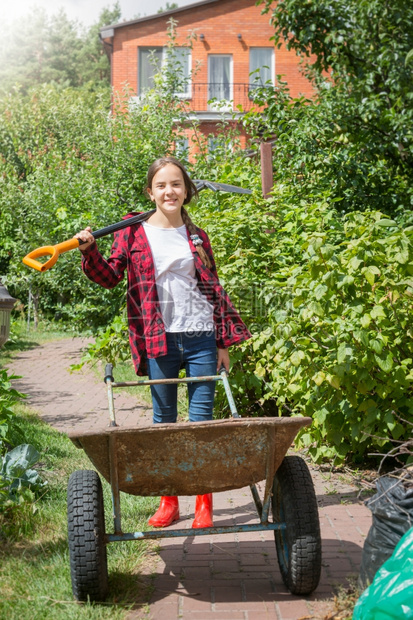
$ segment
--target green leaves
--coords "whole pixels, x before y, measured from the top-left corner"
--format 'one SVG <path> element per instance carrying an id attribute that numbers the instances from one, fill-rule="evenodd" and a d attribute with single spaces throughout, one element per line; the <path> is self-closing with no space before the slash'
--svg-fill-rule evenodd
<path id="1" fill-rule="evenodd" d="M 397 224 L 394 220 L 383 218 L 377 221 L 377 225 L 383 227 L 393 227 L 397 226 Z"/>
<path id="2" fill-rule="evenodd" d="M 379 270 L 376 266 L 372 265 L 369 266 L 364 268 L 363 267 L 362 272 L 363 274 L 371 286 L 373 286 L 375 281 L 375 276 L 379 276 L 380 275 L 380 271 Z"/>
<path id="3" fill-rule="evenodd" d="M 391 352 L 389 352 L 385 357 L 377 355 L 374 356 L 375 359 L 377 364 L 381 370 L 382 370 L 386 373 L 388 373 L 392 370 L 393 366 L 393 357 Z"/>
<path id="4" fill-rule="evenodd" d="M 272 209 L 275 214 L 273 248 L 261 240 L 264 260 L 255 273 L 259 286 L 274 290 L 273 305 L 266 305 L 266 319 L 258 323 L 266 335 L 257 337 L 254 352 L 245 344 L 243 367 L 260 375 L 262 399 L 277 402 L 277 412 L 285 411 L 313 416 L 314 424 L 299 439 L 316 460 L 333 457 L 341 461 L 350 454 L 361 455 L 387 443 L 391 437 L 407 437 L 411 430 L 404 420 L 413 421 L 411 364 L 402 360 L 413 359 L 413 339 L 410 326 L 413 294 L 413 239 L 412 235 L 413 167 L 412 28 L 413 6 L 403 0 L 347 1 L 260 0 L 264 11 L 271 14 L 276 45 L 285 44 L 303 58 L 305 70 L 316 92 L 312 101 L 291 97 L 286 83 L 279 77 L 275 89 L 256 92 L 256 102 L 267 106 L 264 130 L 261 114 L 251 112 L 244 117 L 247 130 L 263 139 L 277 137 L 273 149 L 275 183 Z M 264 261 L 271 261 L 264 286 L 262 277 Z M 230 280 L 242 288 L 242 281 L 232 272 Z M 250 262 L 242 275 L 251 281 Z"/>
<path id="5" fill-rule="evenodd" d="M 401 419 L 413 421 L 412 382 L 413 337 L 406 335 L 411 323 L 411 299 L 409 274 L 412 268 L 413 231 L 396 226 L 377 226 L 383 215 L 377 212 L 353 213 L 343 217 L 334 214 L 334 208 L 325 205 L 307 203 L 294 211 L 301 225 L 286 232 L 282 224 L 273 246 L 277 248 L 273 274 L 267 284 L 275 288 L 280 281 L 287 282 L 288 300 L 283 310 L 267 308 L 266 335 L 258 334 L 242 365 L 260 377 L 264 402 L 276 401 L 281 411 L 285 405 L 289 411 L 313 417 L 314 423 L 298 441 L 307 447 L 314 459 L 334 458 L 339 461 L 352 454 L 362 454 L 380 447 L 394 437 L 407 437 L 411 430 Z M 402 247 L 410 258 L 405 264 L 387 259 Z M 286 221 L 291 221 L 291 211 L 289 206 L 279 212 Z M 293 261 L 289 261 L 292 248 L 298 248 Z M 343 441 L 348 447 L 343 451 Z"/>
<path id="6" fill-rule="evenodd" d="M 316 193 L 329 189 L 343 211 L 377 209 L 383 213 L 378 227 L 396 226 L 395 214 L 401 209 L 411 210 L 413 146 L 413 103 L 411 88 L 413 73 L 412 53 L 413 39 L 411 28 L 413 9 L 411 3 L 397 0 L 389 4 L 384 0 L 337 0 L 333 3 L 322 0 L 284 0 L 280 2 L 261 0 L 264 10 L 271 13 L 276 45 L 285 44 L 302 58 L 304 70 L 315 91 L 313 102 L 290 98 L 285 83 L 280 83 L 272 98 L 262 93 L 262 101 L 269 101 L 265 124 L 269 135 L 277 135 L 274 159 L 279 183 L 290 177 L 295 186 L 296 196 L 305 196 L 312 191 Z"/>
<path id="7" fill-rule="evenodd" d="M 26 15 L 7 28 L 4 34 L 4 44 L 0 51 L 0 90 L 4 93 L 8 93 L 17 85 L 26 95 L 30 88 L 43 83 L 59 84 L 63 88 L 69 86 L 74 87 L 85 86 L 89 89 L 110 88 L 110 64 L 99 37 L 99 31 L 102 26 L 115 23 L 121 17 L 119 5 L 111 9 L 102 9 L 96 22 L 88 28 L 83 28 L 75 21 L 70 20 L 63 9 L 49 17 L 44 9 L 31 7 Z"/>
<path id="8" fill-rule="evenodd" d="M 337 360 L 338 364 L 342 364 L 346 362 L 350 362 L 352 360 L 353 354 L 353 348 L 345 343 L 341 343 L 338 348 L 337 353 Z"/>
<path id="9" fill-rule="evenodd" d="M 55 244 L 71 238 L 75 233 L 89 225 L 95 230 L 118 220 L 129 211 L 141 211 L 148 208 L 148 202 L 143 193 L 147 169 L 154 159 L 171 151 L 179 132 L 175 127 L 176 118 L 182 113 L 180 102 L 172 102 L 169 94 L 162 91 L 151 92 L 137 104 L 127 110 L 130 92 L 120 102 L 115 114 L 109 115 L 109 97 L 87 90 L 62 89 L 55 85 L 36 88 L 26 98 L 17 92 L 0 101 L 0 178 L 4 179 L 0 196 L 0 270 L 7 276 L 14 295 L 26 303 L 30 292 L 39 297 L 39 310 L 48 316 L 71 322 L 74 329 L 91 331 L 109 323 L 118 313 L 124 301 L 124 282 L 111 292 L 93 284 L 81 273 L 81 255 L 77 250 L 63 255 L 53 269 L 41 275 L 29 269 L 20 261 L 28 252 L 38 247 Z M 113 237 L 98 241 L 103 256 L 109 253 Z"/>
<path id="10" fill-rule="evenodd" d="M 12 502 L 18 503 L 31 497 L 26 493 L 41 490 L 47 483 L 43 481 L 36 470 L 32 468 L 39 459 L 40 455 L 36 449 L 30 444 L 21 444 L 6 454 L 0 461 L 0 510 L 4 504 Z"/>
<path id="11" fill-rule="evenodd" d="M 291 364 L 296 367 L 300 366 L 301 362 L 306 358 L 306 356 L 304 352 L 300 350 L 293 352 L 290 358 Z"/>
<path id="12" fill-rule="evenodd" d="M 12 380 L 18 378 L 13 375 L 9 375 L 5 369 L 0 369 L 0 455 L 3 451 L 3 445 L 8 444 L 13 446 L 13 436 L 20 435 L 15 416 L 13 412 L 13 405 L 26 396 L 13 388 L 12 387 Z"/>

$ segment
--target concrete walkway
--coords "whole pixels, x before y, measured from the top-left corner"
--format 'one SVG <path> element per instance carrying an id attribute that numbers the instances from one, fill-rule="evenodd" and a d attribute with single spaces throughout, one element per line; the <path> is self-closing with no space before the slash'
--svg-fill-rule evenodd
<path id="1" fill-rule="evenodd" d="M 358 574 L 363 544 L 371 523 L 371 513 L 357 497 L 356 488 L 348 485 L 326 481 L 317 469 L 311 468 L 319 506 L 323 551 L 322 575 L 319 587 L 310 597 L 297 597 L 290 594 L 283 585 L 278 567 L 272 532 L 230 534 L 162 540 L 155 566 L 155 580 L 150 574 L 142 576 L 155 586 L 148 610 L 130 612 L 128 619 L 180 620 L 299 620 L 331 618 L 334 596 L 337 586 L 346 585 L 347 579 Z M 69 366 L 79 360 L 84 341 L 78 338 L 52 342 L 22 353 L 15 357 L 9 368 L 23 377 L 14 383 L 17 388 L 29 395 L 28 405 L 37 410 L 44 420 L 62 432 L 80 429 L 104 427 L 108 424 L 107 399 L 105 385 L 89 371 L 69 374 Z M 257 522 L 256 512 L 249 488 L 214 494 L 214 525 L 249 523 Z M 151 422 L 151 411 L 147 406 L 138 404 L 133 396 L 118 392 L 115 398 L 118 424 L 130 426 Z M 180 498 L 181 520 L 172 527 L 190 528 L 193 518 L 195 497 Z"/>

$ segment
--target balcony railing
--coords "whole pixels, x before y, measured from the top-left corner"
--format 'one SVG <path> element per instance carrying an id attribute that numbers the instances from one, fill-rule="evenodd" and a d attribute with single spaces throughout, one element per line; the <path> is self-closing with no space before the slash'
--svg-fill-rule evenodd
<path id="1" fill-rule="evenodd" d="M 257 88 L 257 84 L 236 83 L 230 83 L 226 84 L 209 82 L 210 83 L 193 83 L 188 86 L 187 93 L 180 95 L 183 99 L 188 100 L 190 105 L 190 109 L 196 112 L 213 112 L 240 111 L 239 105 L 245 112 L 250 110 L 254 105 L 253 98 L 253 92 Z"/>

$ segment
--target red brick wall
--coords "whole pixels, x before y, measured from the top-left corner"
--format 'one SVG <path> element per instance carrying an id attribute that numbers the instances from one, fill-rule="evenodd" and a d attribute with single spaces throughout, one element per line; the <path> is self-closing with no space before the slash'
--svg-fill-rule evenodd
<path id="1" fill-rule="evenodd" d="M 178 21 L 176 45 L 185 45 L 189 34 L 194 31 L 205 36 L 204 42 L 199 39 L 194 42 L 192 53 L 192 68 L 201 60 L 201 66 L 193 81 L 200 83 L 207 83 L 208 54 L 233 54 L 233 83 L 249 83 L 249 47 L 265 47 L 273 45 L 269 38 L 273 35 L 273 29 L 269 22 L 269 15 L 261 15 L 261 7 L 255 6 L 255 0 L 222 0 L 195 9 L 183 10 L 172 15 Z M 149 20 L 115 29 L 112 76 L 114 89 L 121 92 L 127 84 L 136 94 L 137 90 L 138 56 L 138 46 L 164 46 L 167 41 L 167 16 L 160 14 Z M 311 85 L 299 72 L 297 58 L 293 52 L 289 52 L 284 47 L 275 50 L 275 73 L 284 75 L 293 96 L 301 94 L 312 95 Z M 242 35 L 241 42 L 237 37 L 238 33 Z"/>

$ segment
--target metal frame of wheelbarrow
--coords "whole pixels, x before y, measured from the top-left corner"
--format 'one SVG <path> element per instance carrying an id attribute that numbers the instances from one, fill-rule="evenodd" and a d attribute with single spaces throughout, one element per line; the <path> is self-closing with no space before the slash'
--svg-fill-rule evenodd
<path id="1" fill-rule="evenodd" d="M 110 423 L 106 429 L 68 433 L 77 447 L 83 448 L 96 469 L 110 483 L 112 495 L 114 534 L 106 534 L 102 488 L 99 476 L 94 470 L 80 470 L 71 475 L 68 487 L 68 516 L 69 544 L 73 594 L 79 600 L 103 600 L 107 590 L 107 570 L 106 547 L 109 542 L 200 536 L 214 534 L 273 531 L 279 566 L 284 583 L 294 595 L 309 595 L 318 585 L 321 569 L 321 539 L 317 503 L 311 475 L 304 460 L 298 456 L 285 456 L 298 430 L 311 423 L 311 418 L 241 418 L 237 412 L 225 369 L 212 376 L 126 382 L 115 382 L 112 375 L 112 367 L 109 363 L 104 370 L 108 396 Z M 121 522 L 120 491 L 137 496 L 176 495 L 195 495 L 241 488 L 249 484 L 260 523 L 197 528 L 123 532 Z M 233 419 L 226 419 L 192 423 L 158 424 L 141 427 L 119 427 L 116 423 L 113 389 L 117 388 L 167 383 L 180 384 L 222 380 Z M 254 483 L 266 479 L 263 502 Z M 162 451 L 163 440 L 170 449 Z M 269 522 L 271 507 L 273 522 Z"/>
<path id="2" fill-rule="evenodd" d="M 263 503 L 261 500 L 255 484 L 250 485 L 252 495 L 260 521 L 260 524 L 201 528 L 162 530 L 127 533 L 122 533 L 121 522 L 120 497 L 119 482 L 117 474 L 116 459 L 114 442 L 109 440 L 110 466 L 110 482 L 112 494 L 114 534 L 106 534 L 106 542 L 112 542 L 151 539 L 159 539 L 172 537 L 203 536 L 213 534 L 230 533 L 269 530 L 282 530 L 286 527 L 285 523 L 270 523 L 269 518 L 272 482 L 269 478 L 273 472 L 272 462 L 267 464 L 266 490 Z M 180 384 L 200 382 L 222 381 L 230 409 L 233 418 L 240 418 L 233 397 L 225 369 L 222 369 L 218 375 L 208 376 L 178 378 L 174 379 L 145 380 L 145 379 L 132 382 L 115 382 L 112 375 L 112 367 L 108 363 L 105 374 L 105 381 L 107 385 L 110 421 L 110 426 L 117 426 L 116 422 L 113 392 L 114 388 L 161 384 Z"/>

